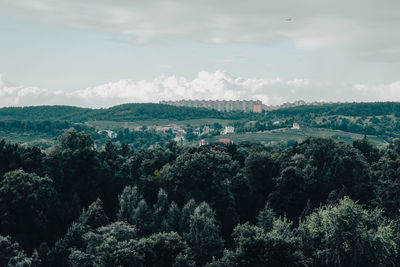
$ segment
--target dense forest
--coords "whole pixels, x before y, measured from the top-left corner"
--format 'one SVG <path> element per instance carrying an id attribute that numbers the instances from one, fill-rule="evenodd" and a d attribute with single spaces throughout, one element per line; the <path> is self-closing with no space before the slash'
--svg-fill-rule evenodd
<path id="1" fill-rule="evenodd" d="M 57 144 L 43 152 L 38 148 L 0 141 L 0 259 L 0 266 L 399 266 L 400 226 L 400 140 L 396 140 L 388 147 L 374 148 L 366 138 L 355 141 L 350 145 L 330 139 L 312 137 L 283 150 L 247 142 L 238 144 L 211 144 L 200 147 L 179 146 L 173 141 L 149 149 L 133 148 L 122 141 L 117 144 L 108 141 L 103 149 L 97 149 L 90 134 L 71 129 L 59 136 Z"/>

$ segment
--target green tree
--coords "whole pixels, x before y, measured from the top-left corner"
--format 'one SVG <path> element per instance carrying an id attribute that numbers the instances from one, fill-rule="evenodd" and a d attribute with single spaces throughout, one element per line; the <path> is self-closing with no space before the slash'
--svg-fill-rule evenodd
<path id="1" fill-rule="evenodd" d="M 252 151 L 246 158 L 244 167 L 243 171 L 245 176 L 248 180 L 249 185 L 250 189 L 251 198 L 247 209 L 251 211 L 250 218 L 247 218 L 247 220 L 253 221 L 256 216 L 258 211 L 262 209 L 264 204 L 267 199 L 269 193 L 273 191 L 273 179 L 279 177 L 280 171 L 280 165 L 278 159 L 276 155 L 265 151 Z"/>
<path id="2" fill-rule="evenodd" d="M 168 211 L 163 220 L 161 224 L 161 230 L 167 232 L 173 231 L 174 232 L 180 232 L 180 228 L 181 212 L 178 206 L 175 202 L 172 202 L 169 207 Z"/>
<path id="3" fill-rule="evenodd" d="M 257 217 L 257 226 L 258 226 L 264 229 L 265 232 L 268 232 L 272 230 L 274 221 L 276 215 L 272 208 L 270 206 L 268 202 L 266 202 L 264 209 L 260 211 L 258 216 Z"/>
<path id="4" fill-rule="evenodd" d="M 162 233 L 154 234 L 147 238 L 143 238 L 138 241 L 135 247 L 135 253 L 140 259 L 138 266 L 160 267 L 179 266 L 195 266 L 190 248 L 187 245 L 177 233 L 170 232 L 172 233 Z"/>
<path id="5" fill-rule="evenodd" d="M 75 248 L 71 252 L 68 259 L 72 266 L 110 266 L 115 265 L 115 262 L 121 260 L 116 256 L 120 254 L 118 250 L 123 250 L 129 247 L 133 241 L 137 236 L 137 230 L 132 226 L 124 222 L 116 222 L 114 223 L 100 227 L 95 230 L 83 234 L 83 238 L 86 246 L 83 250 Z"/>
<path id="6" fill-rule="evenodd" d="M 190 219 L 194 212 L 197 206 L 195 201 L 194 199 L 190 199 L 183 207 L 182 209 L 180 221 L 180 233 L 189 232 L 190 220 Z"/>
<path id="7" fill-rule="evenodd" d="M 108 224 L 109 220 L 104 211 L 102 207 L 102 203 L 100 199 L 95 200 L 88 208 L 83 210 L 79 218 L 74 221 L 63 238 L 57 241 L 54 249 L 50 256 L 51 258 L 51 266 L 67 266 L 69 256 L 71 251 L 79 250 L 83 251 L 85 249 L 86 245 L 83 235 L 88 232 L 92 231 L 97 228 Z M 82 254 L 78 254 L 82 257 L 85 256 Z"/>
<path id="8" fill-rule="evenodd" d="M 206 263 L 211 261 L 213 257 L 218 258 L 222 256 L 223 251 L 224 243 L 223 239 L 219 236 L 219 227 L 215 218 L 215 213 L 209 206 L 206 202 L 202 202 L 194 211 L 190 218 L 189 229 L 188 233 L 184 234 L 185 238 L 187 241 L 193 252 L 196 262 L 198 266 L 202 266 Z"/>
<path id="9" fill-rule="evenodd" d="M 155 229 L 160 230 L 161 230 L 162 225 L 161 225 L 167 214 L 169 209 L 168 196 L 164 190 L 160 189 L 158 193 L 158 195 L 157 202 L 155 203 L 153 208 L 154 212 L 154 219 Z"/>
<path id="10" fill-rule="evenodd" d="M 187 201 L 192 198 L 199 202 L 202 201 L 207 201 L 216 212 L 217 219 L 221 222 L 224 228 L 222 230 L 223 236 L 229 236 L 231 231 L 236 223 L 238 218 L 235 208 L 235 202 L 234 197 L 231 191 L 231 181 L 238 171 L 238 164 L 232 160 L 230 156 L 223 152 L 211 149 L 206 149 L 193 153 L 187 152 L 180 155 L 168 170 L 165 176 L 165 187 L 171 200 L 176 201 L 179 205 L 183 205 Z"/>
<path id="11" fill-rule="evenodd" d="M 296 237 L 292 228 L 292 224 L 286 220 L 275 219 L 272 231 L 267 233 L 261 227 L 248 225 L 248 223 L 236 226 L 233 233 L 234 242 L 234 246 L 233 250 L 225 250 L 224 255 L 222 258 L 213 262 L 209 267 L 226 266 L 256 267 L 267 266 L 310 266 L 310 260 L 303 255 L 300 245 L 300 240 Z"/>
<path id="12" fill-rule="evenodd" d="M 154 220 L 153 211 L 146 202 L 146 201 L 142 199 L 138 204 L 137 208 L 135 209 L 134 224 L 137 228 L 140 236 L 144 236 L 153 233 L 154 229 Z"/>
<path id="13" fill-rule="evenodd" d="M 3 180 L 0 181 L 0 212 L 2 215 L 0 219 L 0 230 L 3 235 L 13 235 L 21 245 L 29 251 L 31 251 L 36 247 L 44 240 L 53 241 L 54 236 L 57 232 L 58 213 L 59 203 L 58 197 L 52 181 L 46 177 L 41 177 L 31 173 L 26 173 L 21 170 L 6 173 Z"/>
<path id="14" fill-rule="evenodd" d="M 135 186 L 126 186 L 122 192 L 119 196 L 119 209 L 117 214 L 117 218 L 122 221 L 128 222 L 132 224 L 134 223 L 135 213 L 139 200 L 139 196 L 138 194 L 137 187 Z"/>
<path id="15" fill-rule="evenodd" d="M 340 201 L 338 205 L 328 205 L 320 208 L 315 212 L 308 216 L 304 222 L 299 226 L 305 249 L 308 255 L 314 257 L 314 265 L 321 266 L 394 266 L 394 258 L 397 253 L 398 248 L 395 242 L 395 236 L 393 222 L 384 218 L 381 210 L 366 211 L 361 206 L 347 197 Z"/>
<path id="16" fill-rule="evenodd" d="M 372 175 L 375 182 L 376 180 L 375 191 L 375 203 L 380 207 L 384 209 L 386 215 L 391 218 L 395 218 L 399 217 L 400 213 L 399 207 L 400 203 L 400 158 L 398 152 L 389 148 L 380 159 L 377 164 L 376 163 L 373 167 Z"/>

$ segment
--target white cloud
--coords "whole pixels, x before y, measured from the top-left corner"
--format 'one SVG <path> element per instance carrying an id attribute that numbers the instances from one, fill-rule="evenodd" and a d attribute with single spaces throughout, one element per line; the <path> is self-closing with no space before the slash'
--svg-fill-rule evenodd
<path id="1" fill-rule="evenodd" d="M 398 14 L 400 7 L 400 1 L 396 0 L 377 1 L 373 0 L 346 0 L 328 1 L 314 0 L 296 1 L 288 0 L 274 1 L 270 0 L 230 1 L 226 0 L 216 1 L 207 0 L 201 1 L 149 0 L 145 1 L 107 0 L 36 0 L 32 1 L 20 0 L 0 0 L 0 12 L 7 14 L 16 14 L 38 18 L 75 27 L 87 28 L 116 33 L 131 37 L 139 43 L 170 39 L 181 40 L 192 40 L 219 44 L 236 42 L 257 43 L 268 43 L 286 40 L 293 42 L 299 49 L 317 49 L 325 47 L 344 48 L 349 49 L 361 57 L 382 60 L 400 59 L 400 36 L 398 32 L 400 21 Z"/>
<path id="2" fill-rule="evenodd" d="M 360 95 L 360 97 L 368 99 L 371 95 L 380 100 L 395 101 L 400 101 L 400 81 L 397 81 L 392 83 L 386 84 L 375 85 L 359 84 L 354 85 L 353 90 L 355 92 Z"/>
<path id="3" fill-rule="evenodd" d="M 280 104 L 284 102 L 302 99 L 308 101 L 400 101 L 400 81 L 379 85 L 355 84 L 355 85 L 315 81 L 308 79 L 300 79 L 286 80 L 278 78 L 268 79 L 235 77 L 223 71 L 217 71 L 213 73 L 202 71 L 192 80 L 178 76 L 160 76 L 151 81 L 139 80 L 122 80 L 70 92 L 62 91 L 53 91 L 36 87 L 28 87 L 11 85 L 0 74 L 0 106 L 16 106 L 61 104 L 90 107 L 108 107 L 119 104 L 137 102 L 137 103 L 150 102 L 157 103 L 161 100 L 200 99 L 251 100 L 260 99 L 266 104 Z"/>

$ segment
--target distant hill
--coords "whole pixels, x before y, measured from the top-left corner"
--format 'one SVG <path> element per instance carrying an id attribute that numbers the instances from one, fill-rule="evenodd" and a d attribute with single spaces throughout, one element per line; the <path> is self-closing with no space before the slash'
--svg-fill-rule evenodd
<path id="1" fill-rule="evenodd" d="M 203 108 L 175 107 L 169 105 L 146 103 L 135 103 L 133 104 L 125 104 L 103 109 L 98 109 L 82 108 L 70 106 L 42 106 L 20 107 L 9 107 L 0 109 L 0 120 L 64 120 L 78 122 L 82 122 L 90 120 L 101 120 L 124 121 L 155 119 L 164 119 L 181 120 L 205 118 L 239 119 L 248 117 L 250 115 L 239 111 L 231 112 L 221 112 L 214 110 L 210 110 Z"/>
<path id="2" fill-rule="evenodd" d="M 262 119 L 265 115 L 254 113 L 245 113 L 240 111 L 224 112 L 202 108 L 178 107 L 163 104 L 141 103 L 126 104 L 119 105 L 108 108 L 97 109 L 83 108 L 71 106 L 42 106 L 20 107 L 9 107 L 0 109 L 0 120 L 43 120 L 81 122 L 97 120 L 124 121 L 128 121 L 158 119 L 185 120 L 207 118 L 213 118 L 235 120 L 245 119 L 252 120 Z M 285 108 L 268 112 L 267 117 L 274 115 L 278 117 L 299 116 L 314 114 L 320 116 L 338 115 L 349 116 L 367 116 L 400 115 L 400 102 L 376 102 L 374 103 L 349 103 L 314 105 L 307 105 L 290 108 Z"/>
<path id="3" fill-rule="evenodd" d="M 0 109 L 0 120 L 71 120 L 82 117 L 93 111 L 88 108 L 83 108 L 71 106 L 66 106 L 54 105 L 52 106 L 40 106 L 18 107 L 8 107 Z"/>
<path id="4" fill-rule="evenodd" d="M 400 102 L 380 102 L 358 103 L 352 103 L 325 104 L 319 105 L 306 105 L 290 108 L 286 108 L 270 111 L 269 114 L 279 116 L 293 116 L 300 115 L 317 114 L 320 116 L 338 115 L 347 116 L 379 116 L 396 114 L 400 114 Z"/>

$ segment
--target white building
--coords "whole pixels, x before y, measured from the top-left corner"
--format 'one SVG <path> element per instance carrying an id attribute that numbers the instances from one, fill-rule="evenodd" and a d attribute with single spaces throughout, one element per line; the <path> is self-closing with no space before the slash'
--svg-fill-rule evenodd
<path id="1" fill-rule="evenodd" d="M 232 126 L 226 126 L 222 132 L 220 133 L 223 134 L 227 134 L 234 133 L 234 127 Z"/>
<path id="2" fill-rule="evenodd" d="M 292 129 L 299 130 L 300 128 L 299 124 L 295 122 L 294 121 Z"/>

